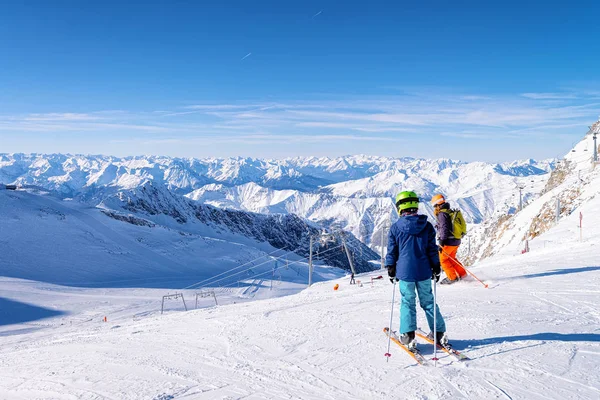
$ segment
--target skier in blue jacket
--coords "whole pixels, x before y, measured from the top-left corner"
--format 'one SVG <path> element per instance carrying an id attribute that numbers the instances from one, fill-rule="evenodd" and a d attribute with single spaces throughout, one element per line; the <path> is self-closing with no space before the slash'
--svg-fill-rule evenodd
<path id="1" fill-rule="evenodd" d="M 403 191 L 396 196 L 396 206 L 400 217 L 390 229 L 388 243 L 388 251 L 385 261 L 391 281 L 399 280 L 399 288 L 402 298 L 400 308 L 400 341 L 411 349 L 416 349 L 415 332 L 417 328 L 416 311 L 416 292 L 418 296 L 421 308 L 425 311 L 430 331 L 433 332 L 434 313 L 434 302 L 431 285 L 431 280 L 438 282 L 441 272 L 435 229 L 425 215 L 418 215 L 419 199 L 415 192 L 409 191 Z M 446 346 L 447 342 L 445 322 L 438 307 L 435 307 L 437 313 L 436 320 L 436 341 Z"/>

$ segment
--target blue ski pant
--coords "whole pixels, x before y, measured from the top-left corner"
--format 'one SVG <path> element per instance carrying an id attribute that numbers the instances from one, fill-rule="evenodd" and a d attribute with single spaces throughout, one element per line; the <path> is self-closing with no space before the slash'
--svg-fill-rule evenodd
<path id="1" fill-rule="evenodd" d="M 434 309 L 434 302 L 430 278 L 425 280 L 416 282 L 409 282 L 400 280 L 399 285 L 399 289 L 401 294 L 400 315 L 400 334 L 414 331 L 417 329 L 416 306 L 416 294 L 418 294 L 419 301 L 421 308 L 425 311 L 430 331 L 433 332 L 434 319 L 433 315 Z M 437 332 L 446 332 L 445 323 L 438 306 L 436 309 L 436 328 Z"/>

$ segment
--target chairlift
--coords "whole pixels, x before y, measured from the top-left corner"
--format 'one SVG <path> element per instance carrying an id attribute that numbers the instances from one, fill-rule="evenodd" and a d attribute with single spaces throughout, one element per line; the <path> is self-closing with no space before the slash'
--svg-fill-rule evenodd
<path id="1" fill-rule="evenodd" d="M 327 247 L 329 243 L 334 242 L 335 240 L 333 236 L 334 235 L 328 234 L 325 232 L 321 235 L 320 240 L 320 242 L 322 246 Z"/>

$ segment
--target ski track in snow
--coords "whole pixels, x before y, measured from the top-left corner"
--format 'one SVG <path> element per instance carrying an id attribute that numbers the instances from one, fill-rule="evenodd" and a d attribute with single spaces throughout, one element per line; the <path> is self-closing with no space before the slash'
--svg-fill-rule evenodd
<path id="1" fill-rule="evenodd" d="M 505 391 L 496 385 L 491 382 L 487 380 L 485 380 L 489 385 L 495 388 L 506 398 L 510 400 L 512 400 L 512 397 L 508 395 Z"/>

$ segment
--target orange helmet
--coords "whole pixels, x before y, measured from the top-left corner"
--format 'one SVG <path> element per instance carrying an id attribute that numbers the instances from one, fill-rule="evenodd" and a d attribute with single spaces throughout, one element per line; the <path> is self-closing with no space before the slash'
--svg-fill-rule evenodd
<path id="1" fill-rule="evenodd" d="M 445 203 L 445 197 L 441 194 L 437 194 L 432 197 L 431 202 L 432 205 L 440 205 L 444 203 Z"/>

